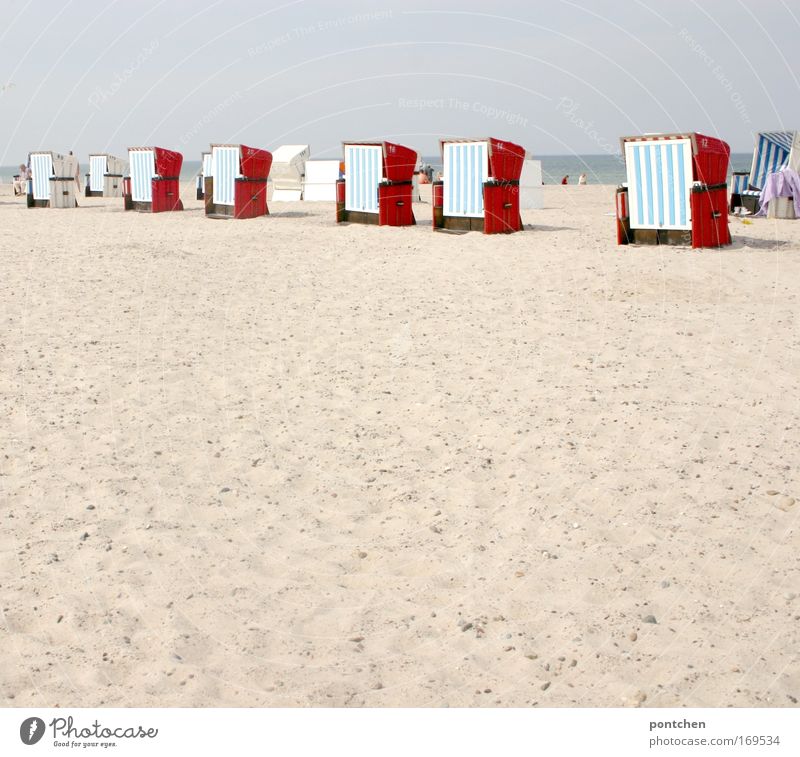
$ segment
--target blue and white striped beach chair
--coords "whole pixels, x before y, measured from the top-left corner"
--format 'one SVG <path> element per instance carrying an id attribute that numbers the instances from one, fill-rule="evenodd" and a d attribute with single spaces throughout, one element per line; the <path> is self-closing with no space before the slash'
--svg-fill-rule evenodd
<path id="1" fill-rule="evenodd" d="M 769 175 L 788 167 L 800 172 L 800 131 L 770 131 L 757 133 L 750 175 L 744 174 L 747 178 L 747 186 L 743 186 L 742 174 L 734 174 L 732 183 L 730 207 L 732 211 L 738 206 L 744 207 L 751 213 L 756 213 L 759 208 L 759 198 Z"/>
<path id="2" fill-rule="evenodd" d="M 55 159 L 64 159 L 61 155 L 48 151 L 30 152 L 29 159 L 31 174 L 30 190 L 28 196 L 28 207 L 49 207 L 50 199 L 50 178 L 55 175 L 53 165 Z"/>
<path id="3" fill-rule="evenodd" d="M 797 170 L 800 165 L 800 142 L 797 131 L 774 131 L 772 132 L 762 132 L 757 135 L 756 144 L 750 176 L 750 190 L 761 190 L 765 185 L 767 177 L 771 174 L 788 167 Z"/>

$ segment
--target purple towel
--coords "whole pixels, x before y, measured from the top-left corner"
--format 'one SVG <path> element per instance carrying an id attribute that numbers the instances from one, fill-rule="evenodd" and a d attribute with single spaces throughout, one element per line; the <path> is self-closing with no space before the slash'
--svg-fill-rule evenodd
<path id="1" fill-rule="evenodd" d="M 781 197 L 792 197 L 796 216 L 800 219 L 800 176 L 796 171 L 789 169 L 782 170 L 769 174 L 760 195 L 760 208 L 756 216 L 766 216 L 769 202 L 774 198 Z"/>

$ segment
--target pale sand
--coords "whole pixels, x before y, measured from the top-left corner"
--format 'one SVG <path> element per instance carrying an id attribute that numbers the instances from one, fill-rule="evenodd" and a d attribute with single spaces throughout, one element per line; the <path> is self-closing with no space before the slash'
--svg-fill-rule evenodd
<path id="1" fill-rule="evenodd" d="M 429 205 L 419 205 L 416 228 L 336 227 L 332 205 L 272 205 L 272 217 L 246 222 L 206 220 L 187 185 L 187 213 L 152 215 L 122 212 L 121 200 L 83 199 L 77 211 L 29 210 L 8 195 L 0 198 L 2 244 L 0 600 L 2 604 L 0 695 L 11 706 L 260 706 L 289 705 L 792 706 L 800 696 L 800 594 L 798 445 L 800 222 L 732 223 L 735 245 L 723 251 L 615 247 L 612 187 L 547 187 L 545 210 L 524 213 L 533 230 L 506 237 L 432 234 Z"/>

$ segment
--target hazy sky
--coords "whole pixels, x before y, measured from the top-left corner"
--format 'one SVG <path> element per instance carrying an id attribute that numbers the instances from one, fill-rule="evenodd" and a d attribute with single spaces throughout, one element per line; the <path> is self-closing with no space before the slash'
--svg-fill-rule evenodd
<path id="1" fill-rule="evenodd" d="M 284 143 L 310 143 L 315 157 L 338 157 L 343 139 L 386 138 L 406 143 L 426 154 L 436 154 L 438 136 L 494 136 L 519 142 L 534 154 L 601 153 L 617 149 L 619 136 L 653 131 L 694 130 L 725 138 L 735 151 L 750 151 L 754 130 L 800 127 L 800 84 L 796 48 L 800 33 L 800 8 L 795 0 L 721 0 L 657 2 L 653 0 L 441 1 L 322 2 L 318 0 L 146 0 L 98 2 L 72 0 L 0 0 L 0 165 L 16 164 L 34 149 L 73 150 L 83 159 L 90 150 L 123 154 L 128 146 L 153 144 L 182 151 L 187 159 L 197 159 L 210 142 L 240 142 L 270 149 Z"/>

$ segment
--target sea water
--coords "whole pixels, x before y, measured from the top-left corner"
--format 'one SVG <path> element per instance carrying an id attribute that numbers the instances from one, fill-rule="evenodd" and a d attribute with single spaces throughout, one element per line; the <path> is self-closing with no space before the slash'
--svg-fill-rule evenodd
<path id="1" fill-rule="evenodd" d="M 542 161 L 543 180 L 545 184 L 560 184 L 564 176 L 569 176 L 568 184 L 576 184 L 580 175 L 585 172 L 589 184 L 617 185 L 625 181 L 625 171 L 624 162 L 620 155 L 549 155 L 533 156 Z M 753 153 L 732 153 L 729 174 L 735 171 L 750 171 Z M 181 172 L 181 182 L 190 181 L 200 173 L 201 161 L 185 160 Z M 18 166 L 0 167 L 0 181 L 7 183 L 11 182 L 13 175 L 18 172 Z M 442 170 L 441 156 L 422 156 L 422 161 L 431 165 L 436 173 Z M 81 166 L 83 174 L 89 167 L 84 162 Z"/>

